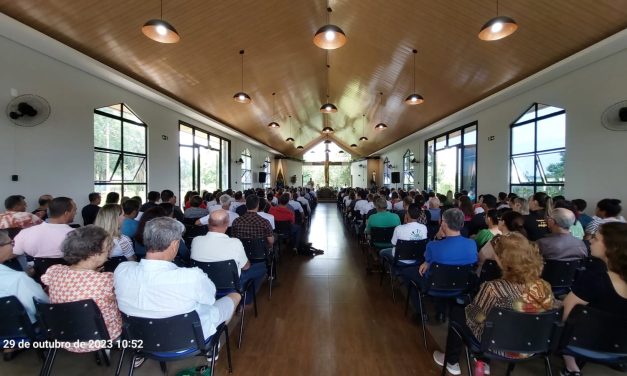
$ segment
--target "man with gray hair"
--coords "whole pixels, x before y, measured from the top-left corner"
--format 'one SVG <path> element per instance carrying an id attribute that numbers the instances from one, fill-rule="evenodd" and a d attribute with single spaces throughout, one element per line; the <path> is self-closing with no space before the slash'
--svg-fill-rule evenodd
<path id="1" fill-rule="evenodd" d="M 576 218 L 573 212 L 565 208 L 556 208 L 546 217 L 547 225 L 551 234 L 537 240 L 536 243 L 538 245 L 540 253 L 544 259 L 549 260 L 570 261 L 582 259 L 588 256 L 587 248 L 582 240 L 575 238 L 569 231 L 571 226 L 575 224 Z"/>
<path id="2" fill-rule="evenodd" d="M 256 290 L 258 291 L 266 273 L 266 268 L 265 263 L 257 263 L 251 264 L 248 259 L 241 241 L 237 238 L 231 238 L 225 234 L 226 231 L 229 226 L 229 212 L 223 209 L 214 211 L 210 215 L 208 226 L 208 233 L 203 236 L 198 236 L 193 239 L 191 246 L 191 259 L 201 262 L 214 262 L 230 260 L 234 260 L 237 266 L 240 277 L 240 285 L 244 287 L 249 280 L 254 280 Z"/>
<path id="3" fill-rule="evenodd" d="M 119 309 L 127 315 L 146 318 L 165 318 L 194 311 L 198 313 L 201 323 L 204 337 L 208 338 L 215 333 L 217 325 L 230 320 L 241 298 L 240 293 L 232 293 L 216 301 L 215 296 L 216 288 L 203 271 L 198 268 L 180 268 L 172 262 L 177 254 L 184 227 L 180 222 L 168 217 L 158 217 L 146 223 L 143 235 L 146 248 L 146 257 L 139 262 L 124 262 L 117 267 L 114 273 L 114 285 Z"/>
<path id="4" fill-rule="evenodd" d="M 430 266 L 434 263 L 445 265 L 468 265 L 475 264 L 478 259 L 477 245 L 475 241 L 461 236 L 461 231 L 464 226 L 464 213 L 459 209 L 453 208 L 447 210 L 443 213 L 440 228 L 440 232 L 445 236 L 441 240 L 431 241 L 427 245 L 424 257 L 425 261 L 417 268 L 411 267 L 405 268 L 400 272 L 405 280 L 413 280 L 422 290 L 426 288 L 426 282 Z M 438 321 L 445 322 L 446 301 L 437 300 L 436 307 Z"/>
<path id="5" fill-rule="evenodd" d="M 210 207 L 209 212 L 210 214 L 203 217 L 199 219 L 194 223 L 197 225 L 208 225 L 211 212 L 218 210 L 226 210 L 229 214 L 229 222 L 228 227 L 231 227 L 234 220 L 240 216 L 234 211 L 229 210 L 231 203 L 231 198 L 228 194 L 224 194 L 219 197 L 219 204 Z"/>

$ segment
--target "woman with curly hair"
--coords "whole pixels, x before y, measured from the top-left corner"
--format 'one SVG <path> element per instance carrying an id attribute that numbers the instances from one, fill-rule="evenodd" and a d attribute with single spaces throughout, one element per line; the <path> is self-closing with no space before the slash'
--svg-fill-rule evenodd
<path id="1" fill-rule="evenodd" d="M 101 271 L 113 247 L 113 240 L 110 234 L 102 228 L 94 225 L 88 225 L 69 232 L 61 247 L 67 265 L 54 265 L 48 268 L 46 272 L 41 278 L 42 283 L 48 286 L 50 303 L 60 303 L 73 302 L 92 298 L 101 311 L 110 339 L 115 340 L 121 335 L 122 327 L 122 321 L 114 292 L 113 273 Z M 99 349 L 98 345 L 82 344 L 68 348 L 69 351 L 78 352 L 91 352 Z"/>
<path id="2" fill-rule="evenodd" d="M 506 235 L 497 235 L 491 240 L 496 256 L 496 261 L 502 271 L 502 278 L 484 283 L 472 302 L 466 307 L 456 306 L 451 312 L 446 348 L 446 360 L 445 354 L 436 350 L 433 355 L 434 361 L 442 367 L 446 361 L 447 370 L 454 375 L 462 374 L 459 367 L 459 358 L 464 344 L 450 326 L 452 322 L 464 332 L 475 337 L 480 343 L 485 323 L 491 309 L 498 307 L 523 312 L 542 312 L 554 308 L 554 299 L 550 284 L 540 278 L 543 266 L 543 261 L 536 246 L 518 232 L 512 232 Z M 500 355 L 512 358 L 519 358 L 529 356 L 529 354 L 510 353 L 506 352 Z"/>
<path id="3" fill-rule="evenodd" d="M 579 304 L 588 306 L 607 312 L 627 317 L 627 223 L 615 222 L 609 222 L 600 225 L 592 238 L 590 247 L 592 255 L 605 263 L 607 270 L 587 270 L 578 277 L 570 292 L 564 300 L 564 319 L 565 321 L 574 307 Z M 561 375 L 574 376 L 580 376 L 581 372 L 573 356 L 564 356 L 565 367 Z"/>

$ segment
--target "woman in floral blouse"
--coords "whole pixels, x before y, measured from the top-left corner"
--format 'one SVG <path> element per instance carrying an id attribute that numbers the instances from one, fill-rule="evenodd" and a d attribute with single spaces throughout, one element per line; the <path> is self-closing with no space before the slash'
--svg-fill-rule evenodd
<path id="1" fill-rule="evenodd" d="M 497 235 L 491 241 L 496 257 L 495 259 L 502 271 L 502 278 L 484 283 L 472 303 L 465 308 L 457 307 L 452 311 L 450 322 L 455 322 L 465 332 L 473 335 L 479 342 L 483 332 L 485 321 L 491 309 L 496 307 L 510 309 L 522 312 L 542 312 L 554 308 L 555 301 L 549 284 L 540 278 L 543 266 L 542 259 L 536 246 L 528 241 L 521 233 L 512 232 L 506 235 Z M 447 370 L 454 375 L 461 374 L 458 361 L 463 345 L 461 340 L 449 325 L 446 348 L 447 352 Z M 442 366 L 445 360 L 445 354 L 436 350 L 433 355 L 435 362 Z M 505 356 L 514 358 L 528 356 L 523 354 L 504 353 Z"/>
<path id="2" fill-rule="evenodd" d="M 50 303 L 60 303 L 73 302 L 88 299 L 93 299 L 101 312 L 111 340 L 117 339 L 121 334 L 122 322 L 113 288 L 113 273 L 100 271 L 107 260 L 113 245 L 112 237 L 103 229 L 94 225 L 90 225 L 73 230 L 68 234 L 61 247 L 67 265 L 52 265 L 41 278 L 42 282 L 48 286 L 49 297 Z M 100 349 L 83 344 L 77 347 L 68 348 L 69 351 L 78 352 L 88 352 Z"/>

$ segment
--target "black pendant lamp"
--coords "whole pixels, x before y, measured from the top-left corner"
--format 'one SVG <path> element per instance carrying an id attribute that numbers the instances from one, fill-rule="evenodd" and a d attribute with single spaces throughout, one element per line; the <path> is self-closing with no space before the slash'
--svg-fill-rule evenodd
<path id="1" fill-rule="evenodd" d="M 412 51 L 414 55 L 413 70 L 413 93 L 408 96 L 405 100 L 405 103 L 409 105 L 416 105 L 424 103 L 424 99 L 420 94 L 416 93 L 416 71 L 415 67 L 416 63 L 416 55 L 418 51 L 414 48 Z"/>
<path id="2" fill-rule="evenodd" d="M 281 126 L 277 123 L 279 122 L 274 121 L 276 115 L 275 106 L 275 99 L 276 93 L 272 93 L 273 99 L 273 111 L 272 120 L 267 126 L 270 128 L 278 128 Z"/>
<path id="3" fill-rule="evenodd" d="M 289 119 L 289 127 L 290 137 L 289 137 L 284 141 L 291 143 L 293 143 L 295 141 L 294 138 L 291 137 L 292 134 L 291 115 L 288 115 Z"/>
<path id="4" fill-rule="evenodd" d="M 505 16 L 499 16 L 498 0 L 496 2 L 496 16 L 488 21 L 481 29 L 478 35 L 478 38 L 485 41 L 493 41 L 502 39 L 512 34 L 516 31 L 518 27 L 516 23 L 512 18 Z"/>
<path id="5" fill-rule="evenodd" d="M 387 125 L 383 122 L 379 122 L 374 128 L 377 130 L 383 130 L 387 128 Z M 384 93 L 380 92 L 380 111 L 382 111 L 382 102 L 383 94 Z"/>
<path id="6" fill-rule="evenodd" d="M 330 87 L 329 78 L 329 71 L 330 67 L 329 62 L 329 54 L 327 50 L 326 57 L 326 103 L 321 106 L 320 108 L 320 112 L 323 113 L 329 114 L 330 113 L 336 113 L 338 110 L 336 106 L 332 103 L 330 103 L 329 98 L 329 85 Z"/>
<path id="7" fill-rule="evenodd" d="M 365 137 L 364 128 L 365 130 L 365 114 L 363 114 L 362 117 L 362 137 L 360 137 L 359 141 L 363 142 L 364 141 L 368 141 L 368 139 L 369 138 Z"/>
<path id="8" fill-rule="evenodd" d="M 157 42 L 164 43 L 176 43 L 180 40 L 180 36 L 175 28 L 169 23 L 163 19 L 163 0 L 161 0 L 161 10 L 159 19 L 151 19 L 144 24 L 142 28 L 142 33 L 147 37 Z"/>
<path id="9" fill-rule="evenodd" d="M 357 144 L 354 143 L 350 145 L 350 147 L 355 148 L 357 147 Z"/>
<path id="10" fill-rule="evenodd" d="M 335 25 L 330 24 L 330 15 L 332 11 L 327 1 L 327 24 L 319 29 L 315 34 L 313 40 L 314 44 L 320 48 L 329 50 L 332 49 L 336 49 L 342 47 L 346 43 L 347 39 L 345 34 L 342 29 Z"/>
<path id="11" fill-rule="evenodd" d="M 298 136 L 299 140 L 299 145 L 295 148 L 300 150 L 303 149 L 303 147 L 301 143 L 302 139 L 302 127 L 299 127 L 299 132 Z"/>
<path id="12" fill-rule="evenodd" d="M 252 99 L 251 98 L 247 93 L 245 93 L 243 88 L 244 86 L 244 50 L 240 50 L 239 53 L 241 56 L 241 91 L 234 94 L 233 98 L 236 102 L 240 103 L 245 104 L 251 103 Z"/>

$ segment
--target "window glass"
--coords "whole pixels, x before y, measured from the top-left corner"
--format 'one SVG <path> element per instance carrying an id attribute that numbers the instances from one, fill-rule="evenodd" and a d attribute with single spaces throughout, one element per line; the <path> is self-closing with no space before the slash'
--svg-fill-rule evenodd
<path id="1" fill-rule="evenodd" d="M 566 126 L 565 119 L 565 114 L 561 114 L 556 116 L 544 119 L 537 122 L 537 150 L 539 151 L 560 148 L 565 148 L 565 140 L 566 136 L 565 127 Z"/>
<path id="2" fill-rule="evenodd" d="M 530 123 L 512 128 L 512 154 L 519 154 L 524 153 L 533 152 L 535 147 L 534 142 L 535 144 L 535 123 Z"/>
<path id="3" fill-rule="evenodd" d="M 461 129 L 450 134 L 449 135 L 448 146 L 452 146 L 457 145 L 461 143 L 461 133 L 462 135 Z"/>

